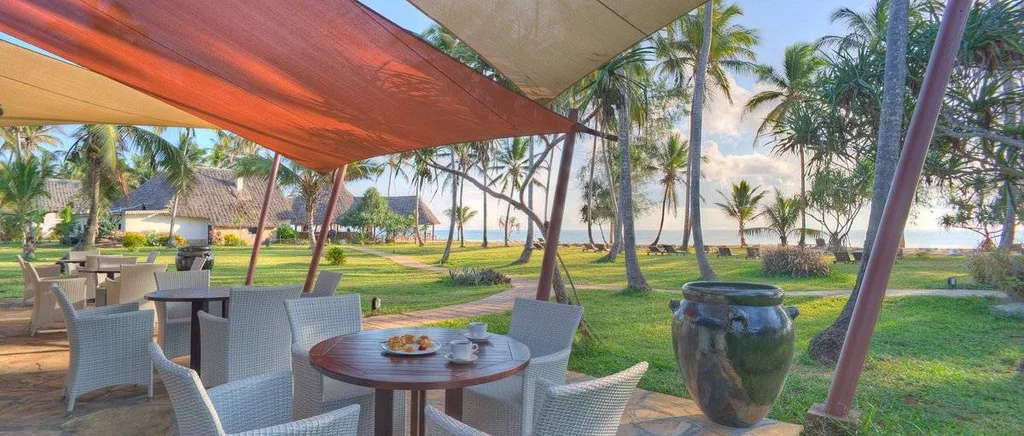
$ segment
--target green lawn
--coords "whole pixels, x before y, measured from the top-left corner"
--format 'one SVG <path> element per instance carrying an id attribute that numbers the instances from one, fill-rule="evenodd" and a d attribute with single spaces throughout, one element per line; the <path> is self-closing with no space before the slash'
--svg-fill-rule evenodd
<path id="1" fill-rule="evenodd" d="M 347 263 L 336 267 L 321 261 L 321 269 L 345 272 L 340 288 L 342 293 L 361 293 L 364 310 L 368 311 L 370 300 L 375 296 L 382 297 L 384 313 L 395 313 L 443 306 L 470 301 L 501 291 L 504 286 L 485 286 L 467 287 L 455 286 L 445 280 L 444 274 L 406 268 L 382 258 L 346 249 Z M 290 245 L 276 245 L 262 249 L 255 278 L 255 285 L 274 285 L 304 282 L 310 256 L 309 247 Z M 215 247 L 215 262 L 211 282 L 217 285 L 239 285 L 244 281 L 250 254 L 250 247 Z M 14 258 L 21 250 L 15 245 L 1 245 L 0 251 L 0 285 L 0 298 L 20 298 L 22 293 L 22 277 Z M 36 264 L 51 263 L 66 253 L 69 248 L 51 246 L 38 248 Z M 134 253 L 121 249 L 101 249 L 101 253 L 137 255 L 144 258 L 150 252 L 147 248 Z M 164 249 L 157 262 L 173 264 L 174 250 Z"/>
<path id="2" fill-rule="evenodd" d="M 759 261 L 740 257 L 720 258 L 712 256 L 710 262 L 721 280 L 770 283 L 789 291 L 852 289 L 859 265 L 853 264 L 833 264 L 831 276 L 822 278 L 798 279 L 787 277 L 766 277 L 761 272 Z M 960 288 L 980 288 L 970 277 L 963 264 L 964 257 L 920 254 L 910 256 L 897 262 L 890 283 L 890 289 L 939 289 L 947 287 L 946 280 L 950 277 L 957 277 Z M 536 278 L 539 274 L 539 268 L 542 256 L 540 251 L 536 251 L 530 262 L 524 265 L 510 265 L 519 257 L 522 247 L 495 247 L 484 249 L 473 243 L 464 248 L 454 248 L 450 264 L 458 266 L 494 268 L 511 275 Z M 578 247 L 559 249 L 560 253 L 576 284 L 625 286 L 623 261 L 621 255 L 615 263 L 601 262 L 601 253 L 585 253 Z M 684 283 L 699 279 L 699 272 L 693 256 L 650 256 L 640 253 L 641 268 L 651 286 L 660 289 L 679 290 Z M 437 264 L 444 246 L 440 243 L 432 243 L 420 248 L 413 244 L 400 244 L 375 247 L 380 250 L 411 256 L 425 263 Z"/>
<path id="3" fill-rule="evenodd" d="M 937 297 L 894 297 L 886 300 L 857 396 L 857 406 L 866 414 L 866 432 L 888 434 L 1021 434 L 1024 424 L 1024 377 L 1015 371 L 1016 363 L 1024 357 L 1024 323 L 995 317 L 987 312 L 993 301 L 981 298 L 956 299 Z M 586 318 L 599 340 L 576 344 L 569 369 L 595 376 L 609 375 L 646 359 L 652 365 L 639 386 L 649 390 L 688 397 L 673 354 L 670 335 L 671 319 L 667 301 L 674 296 L 663 293 L 585 291 L 581 293 Z M 789 378 L 769 417 L 802 424 L 811 404 L 825 401 L 833 368 L 817 364 L 806 355 L 809 338 L 829 325 L 840 312 L 845 298 L 792 298 L 786 302 L 802 310 L 796 321 L 797 344 L 794 364 Z M 497 331 L 508 331 L 508 313 L 481 317 Z M 462 326 L 469 320 L 456 320 L 445 325 Z"/>

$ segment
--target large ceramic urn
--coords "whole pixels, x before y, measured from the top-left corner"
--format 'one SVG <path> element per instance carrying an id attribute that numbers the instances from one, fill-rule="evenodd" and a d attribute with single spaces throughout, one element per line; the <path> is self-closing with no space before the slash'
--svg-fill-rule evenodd
<path id="1" fill-rule="evenodd" d="M 711 421 L 731 427 L 751 427 L 765 417 L 781 391 L 789 371 L 794 351 L 795 334 L 792 320 L 797 314 L 796 307 L 782 309 L 783 291 L 777 287 L 757 284 L 720 282 L 691 282 L 683 286 L 683 301 L 673 300 L 673 344 L 679 368 L 691 396 Z"/>

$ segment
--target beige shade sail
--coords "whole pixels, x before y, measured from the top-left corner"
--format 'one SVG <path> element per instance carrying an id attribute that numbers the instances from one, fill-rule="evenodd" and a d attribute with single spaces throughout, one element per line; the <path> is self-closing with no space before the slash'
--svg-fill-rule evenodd
<path id="1" fill-rule="evenodd" d="M 451 31 L 520 88 L 529 98 L 543 102 L 552 99 L 613 57 L 702 4 L 704 0 L 455 0 L 408 0 L 435 21 Z"/>
<path id="2" fill-rule="evenodd" d="M 0 104 L 4 112 L 0 119 L 0 126 L 71 124 L 109 124 L 171 126 L 215 128 L 212 124 L 111 79 L 77 66 L 0 40 Z"/>

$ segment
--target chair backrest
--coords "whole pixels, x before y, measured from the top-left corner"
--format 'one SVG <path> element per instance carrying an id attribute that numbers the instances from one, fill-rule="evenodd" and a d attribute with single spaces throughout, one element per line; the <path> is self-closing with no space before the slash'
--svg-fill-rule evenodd
<path id="1" fill-rule="evenodd" d="M 546 388 L 539 392 L 534 422 L 534 430 L 531 434 L 538 436 L 573 435 L 612 436 L 617 434 L 622 415 L 640 379 L 648 368 L 648 362 L 641 362 L 619 373 L 599 379 L 566 385 L 554 385 L 545 381 L 541 381 Z"/>
<path id="2" fill-rule="evenodd" d="M 81 261 L 87 259 L 87 256 L 99 256 L 101 252 L 97 251 L 82 251 L 70 250 L 67 257 L 70 260 Z"/>
<path id="3" fill-rule="evenodd" d="M 108 302 L 108 304 L 120 304 L 132 302 L 146 303 L 145 294 L 158 290 L 154 273 L 163 272 L 167 269 L 167 264 L 157 264 L 145 263 L 135 265 L 125 265 L 121 267 L 119 280 L 120 284 L 119 301 L 115 302 Z"/>
<path id="4" fill-rule="evenodd" d="M 27 291 L 29 289 L 34 289 L 35 284 L 38 280 L 38 273 L 33 266 L 20 255 L 15 256 L 23 275 L 23 281 Z"/>
<path id="5" fill-rule="evenodd" d="M 850 260 L 849 253 L 845 251 L 837 251 L 833 253 L 837 261 L 842 262 L 850 262 Z"/>
<path id="6" fill-rule="evenodd" d="M 138 264 L 138 257 L 132 257 L 122 256 L 117 259 L 112 259 L 113 264 L 122 265 L 133 265 Z M 101 258 L 101 264 L 105 262 Z"/>
<path id="7" fill-rule="evenodd" d="M 291 336 L 288 319 L 285 309 L 284 300 L 297 299 L 302 291 L 302 284 L 277 287 L 237 287 L 230 290 L 230 299 L 231 315 L 229 319 L 228 347 L 229 363 L 233 380 L 277 370 L 290 370 L 291 352 Z"/>
<path id="8" fill-rule="evenodd" d="M 182 435 L 203 434 L 224 434 L 223 427 L 220 419 L 197 373 L 190 369 L 176 364 L 166 358 L 159 345 L 155 343 L 149 343 L 149 353 L 154 365 L 160 373 L 161 378 L 171 400 L 176 422 L 177 432 Z"/>
<path id="9" fill-rule="evenodd" d="M 354 333 L 362 330 L 362 320 L 360 298 L 360 294 L 348 294 L 344 295 L 316 298 L 305 298 L 286 300 L 284 304 L 291 329 L 292 344 L 300 346 L 307 351 L 319 342 L 332 337 Z"/>
<path id="10" fill-rule="evenodd" d="M 343 273 L 330 271 L 320 271 L 312 291 L 308 296 L 317 297 L 321 297 L 334 296 L 343 277 Z"/>
<path id="11" fill-rule="evenodd" d="M 47 282 L 52 294 L 56 296 L 57 303 L 64 316 L 65 321 L 68 331 L 69 341 L 74 341 L 76 333 L 75 327 L 78 316 L 78 310 L 84 307 L 86 296 L 86 279 L 82 277 L 77 277 L 73 278 L 52 280 Z"/>
<path id="12" fill-rule="evenodd" d="M 151 251 L 148 256 L 145 262 L 146 263 L 154 263 L 160 253 L 159 251 Z"/>
<path id="13" fill-rule="evenodd" d="M 514 304 L 509 336 L 526 345 L 530 350 L 532 357 L 541 357 L 571 347 L 577 329 L 582 318 L 583 310 L 581 306 L 553 303 L 531 299 L 517 298 Z"/>
<path id="14" fill-rule="evenodd" d="M 198 271 L 202 270 L 205 265 L 206 261 L 206 257 L 198 257 L 194 258 L 189 270 L 192 271 Z"/>
<path id="15" fill-rule="evenodd" d="M 157 272 L 154 274 L 157 288 L 159 290 L 188 288 L 193 287 L 208 287 L 210 283 L 210 270 L 203 270 L 201 271 L 191 271 Z"/>

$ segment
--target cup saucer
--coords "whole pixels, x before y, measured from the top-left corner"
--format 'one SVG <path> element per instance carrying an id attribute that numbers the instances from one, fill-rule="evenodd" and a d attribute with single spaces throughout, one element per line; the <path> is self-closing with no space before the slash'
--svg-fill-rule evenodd
<path id="1" fill-rule="evenodd" d="M 475 354 L 471 354 L 470 358 L 466 360 L 458 359 L 454 357 L 451 353 L 445 354 L 445 359 L 452 363 L 457 364 L 469 364 L 475 362 L 479 357 Z"/>
<path id="2" fill-rule="evenodd" d="M 477 342 L 480 343 L 484 342 L 488 342 L 490 337 L 493 335 L 489 332 L 482 336 L 479 337 L 473 336 L 468 332 L 465 332 L 464 335 L 467 339 L 473 342 Z"/>

